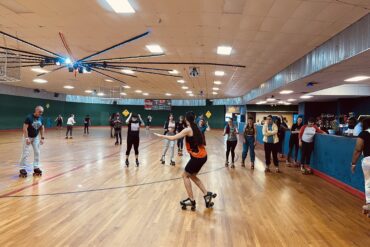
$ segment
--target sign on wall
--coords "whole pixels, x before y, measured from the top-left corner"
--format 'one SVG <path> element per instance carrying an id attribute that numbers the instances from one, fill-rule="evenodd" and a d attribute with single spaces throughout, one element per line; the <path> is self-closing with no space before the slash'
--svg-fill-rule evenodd
<path id="1" fill-rule="evenodd" d="M 144 109 L 147 110 L 162 110 L 171 111 L 171 105 L 172 107 L 171 100 L 166 99 L 162 99 L 156 100 L 145 99 Z"/>

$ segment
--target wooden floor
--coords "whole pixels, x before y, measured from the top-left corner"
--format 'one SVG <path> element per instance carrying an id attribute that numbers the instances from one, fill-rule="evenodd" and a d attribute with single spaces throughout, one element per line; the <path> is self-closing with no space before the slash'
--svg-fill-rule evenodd
<path id="1" fill-rule="evenodd" d="M 225 168 L 223 138 L 220 131 L 207 132 L 207 147 L 209 158 L 200 175 L 208 189 L 217 193 L 214 209 L 206 209 L 201 194 L 197 188 L 193 187 L 198 205 L 196 212 L 182 211 L 179 205 L 179 200 L 187 197 L 180 177 L 189 156 L 176 157 L 177 166 L 161 165 L 159 161 L 163 142 L 142 130 L 140 148 L 141 167 L 135 168 L 133 154 L 130 160 L 132 165 L 126 169 L 124 162 L 126 144 L 116 147 L 110 138 L 108 128 L 92 128 L 90 136 L 82 135 L 82 129 L 74 129 L 74 140 L 64 140 L 64 131 L 47 130 L 46 143 L 42 148 L 41 158 L 44 174 L 42 178 L 28 177 L 24 179 L 18 177 L 18 162 L 21 150 L 21 135 L 20 131 L 0 132 L 0 246 L 172 246 L 358 246 L 370 246 L 370 220 L 361 214 L 362 201 L 315 176 L 304 176 L 296 169 L 282 166 L 282 174 L 267 174 L 263 173 L 262 150 L 258 147 L 256 169 L 240 168 L 241 144 L 237 146 L 238 159 L 236 170 Z"/>

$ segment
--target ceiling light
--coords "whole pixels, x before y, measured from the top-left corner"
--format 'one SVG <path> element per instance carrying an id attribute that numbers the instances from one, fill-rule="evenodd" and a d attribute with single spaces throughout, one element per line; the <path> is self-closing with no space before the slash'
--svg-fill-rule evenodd
<path id="1" fill-rule="evenodd" d="M 284 102 L 284 105 L 291 105 L 291 103 L 289 102 Z"/>
<path id="2" fill-rule="evenodd" d="M 48 73 L 49 71 L 44 69 L 35 67 L 36 68 L 31 68 L 32 71 L 39 73 Z"/>
<path id="3" fill-rule="evenodd" d="M 43 83 L 47 83 L 48 81 L 44 79 L 37 78 L 33 80 L 33 82 L 42 84 Z"/>
<path id="4" fill-rule="evenodd" d="M 67 57 L 68 58 L 65 58 L 64 62 L 67 64 L 71 64 L 72 63 L 71 59 Z"/>
<path id="5" fill-rule="evenodd" d="M 135 90 L 136 93 L 142 93 L 142 91 L 140 90 Z"/>
<path id="6" fill-rule="evenodd" d="M 85 93 L 92 93 L 94 91 L 90 90 L 85 90 Z"/>
<path id="7" fill-rule="evenodd" d="M 163 53 L 163 49 L 158 45 L 146 45 L 146 48 L 152 53 Z"/>
<path id="8" fill-rule="evenodd" d="M 126 74 L 134 74 L 134 71 L 129 69 L 123 69 L 122 72 Z"/>
<path id="9" fill-rule="evenodd" d="M 232 47 L 228 46 L 218 46 L 217 50 L 217 54 L 222 55 L 230 55 L 232 50 Z"/>
<path id="10" fill-rule="evenodd" d="M 143 93 L 144 96 L 148 96 L 150 94 L 146 93 Z"/>
<path id="11" fill-rule="evenodd" d="M 113 82 L 113 80 L 109 79 L 105 79 L 106 82 Z"/>
<path id="12" fill-rule="evenodd" d="M 184 83 L 186 82 L 182 79 L 176 81 L 179 83 Z"/>
<path id="13" fill-rule="evenodd" d="M 216 91 L 220 90 L 219 89 L 218 87 L 213 87 L 212 89 Z"/>
<path id="14" fill-rule="evenodd" d="M 192 91 L 186 91 L 187 94 L 192 94 Z"/>
<path id="15" fill-rule="evenodd" d="M 212 92 L 213 95 L 217 95 L 219 93 L 215 92 Z"/>
<path id="16" fill-rule="evenodd" d="M 345 80 L 343 81 L 350 82 L 356 82 L 369 79 L 370 77 L 368 76 L 354 76 L 356 77 L 352 77 Z"/>
<path id="17" fill-rule="evenodd" d="M 74 86 L 67 85 L 63 87 L 66 89 L 74 89 Z"/>
<path id="18" fill-rule="evenodd" d="M 123 96 L 128 95 L 126 93 L 122 92 L 121 91 L 120 95 L 125 95 Z"/>
<path id="19" fill-rule="evenodd" d="M 97 93 L 98 96 L 102 96 L 106 95 L 102 92 Z"/>
<path id="20" fill-rule="evenodd" d="M 266 104 L 268 102 L 264 101 L 260 101 L 255 104 L 259 105 L 262 104 Z"/>
<path id="21" fill-rule="evenodd" d="M 167 96 L 171 96 L 173 94 L 168 93 L 164 94 Z"/>
<path id="22" fill-rule="evenodd" d="M 279 92 L 281 93 L 279 94 L 290 94 L 294 92 L 291 90 L 283 90 Z"/>
<path id="23" fill-rule="evenodd" d="M 132 87 L 129 87 L 131 86 L 126 85 L 122 86 L 127 89 Z"/>
<path id="24" fill-rule="evenodd" d="M 193 97 L 195 95 L 191 93 L 192 94 L 187 94 L 191 97 Z"/>
<path id="25" fill-rule="evenodd" d="M 267 98 L 266 101 L 268 102 L 272 102 L 276 100 L 275 98 Z"/>
<path id="26" fill-rule="evenodd" d="M 291 102 L 293 102 L 297 100 L 295 99 L 289 99 L 286 101 Z"/>
<path id="27" fill-rule="evenodd" d="M 214 84 L 219 85 L 223 83 L 220 81 L 214 81 Z"/>
<path id="28" fill-rule="evenodd" d="M 308 99 L 314 97 L 310 95 L 303 95 L 299 98 L 304 99 Z"/>
<path id="29" fill-rule="evenodd" d="M 286 102 L 282 101 L 278 101 L 278 104 L 284 104 Z"/>
<path id="30" fill-rule="evenodd" d="M 215 76 L 224 76 L 225 74 L 225 72 L 223 71 L 215 71 Z"/>
<path id="31" fill-rule="evenodd" d="M 135 13 L 135 11 L 131 5 L 130 4 L 128 0 L 106 0 L 107 2 L 116 13 Z"/>
<path id="32" fill-rule="evenodd" d="M 182 89 L 186 90 L 190 88 L 186 86 L 182 86 Z"/>
<path id="33" fill-rule="evenodd" d="M 171 74 L 176 74 L 180 73 L 176 70 L 171 70 L 173 71 L 167 71 Z"/>

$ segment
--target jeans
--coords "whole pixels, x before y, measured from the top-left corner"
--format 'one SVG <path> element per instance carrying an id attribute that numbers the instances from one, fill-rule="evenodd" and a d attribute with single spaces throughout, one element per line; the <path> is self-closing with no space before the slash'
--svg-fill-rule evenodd
<path id="1" fill-rule="evenodd" d="M 20 162 L 21 169 L 26 169 L 27 167 L 27 161 L 30 155 L 31 149 L 32 146 L 34 153 L 34 160 L 33 165 L 34 169 L 39 167 L 40 147 L 40 139 L 38 136 L 34 138 L 29 138 L 31 144 L 27 145 L 24 137 L 23 144 L 23 149 Z"/>
<path id="2" fill-rule="evenodd" d="M 254 136 L 247 136 L 245 143 L 243 143 L 243 145 L 242 158 L 243 164 L 246 158 L 248 153 L 248 148 L 250 151 L 250 159 L 253 164 L 255 160 L 255 153 L 254 149 L 255 147 L 254 142 L 255 144 L 255 140 Z"/>
<path id="3" fill-rule="evenodd" d="M 181 138 L 177 140 L 177 146 L 179 150 L 183 150 L 184 140 L 184 138 Z"/>
<path id="4" fill-rule="evenodd" d="M 67 125 L 66 137 L 68 137 L 68 133 L 70 133 L 71 138 L 72 137 L 72 133 L 73 127 L 72 125 Z"/>
<path id="5" fill-rule="evenodd" d="M 278 156 L 277 158 L 278 143 L 268 143 L 264 142 L 265 157 L 266 161 L 266 166 L 268 167 L 271 163 L 271 152 L 273 157 L 273 162 L 276 167 L 280 166 L 279 165 Z"/>
<path id="6" fill-rule="evenodd" d="M 174 153 L 175 141 L 171 141 L 166 139 L 164 141 L 164 147 L 162 156 L 165 156 L 168 149 L 169 147 L 170 149 L 170 157 L 172 161 L 174 157 Z"/>

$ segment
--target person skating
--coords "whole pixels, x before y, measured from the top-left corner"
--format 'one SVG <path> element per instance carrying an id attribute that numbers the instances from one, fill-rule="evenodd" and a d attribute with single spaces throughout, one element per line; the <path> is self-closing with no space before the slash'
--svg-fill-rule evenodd
<path id="1" fill-rule="evenodd" d="M 116 139 L 115 145 L 122 145 L 122 136 L 121 131 L 122 133 L 122 128 L 123 122 L 120 116 L 120 112 L 119 114 L 117 111 L 115 119 L 113 120 L 114 128 L 114 135 Z"/>
<path id="2" fill-rule="evenodd" d="M 205 134 L 206 131 L 210 131 L 211 128 L 210 127 L 209 123 L 205 121 L 204 117 L 203 116 L 202 114 L 198 123 L 198 127 L 200 130 L 203 136 L 204 140 L 204 145 L 206 145 L 206 141 Z"/>
<path id="3" fill-rule="evenodd" d="M 57 118 L 56 117 L 55 122 L 57 122 L 57 127 L 58 129 L 62 129 L 63 121 L 63 117 L 59 114 Z"/>
<path id="4" fill-rule="evenodd" d="M 211 207 L 215 204 L 211 200 L 216 197 L 216 194 L 207 190 L 201 180 L 197 176 L 197 175 L 207 160 L 207 153 L 206 149 L 204 145 L 204 140 L 202 135 L 198 127 L 194 122 L 195 118 L 195 114 L 192 112 L 187 112 L 185 118 L 187 127 L 179 133 L 175 135 L 163 135 L 156 133 L 154 134 L 157 136 L 170 141 L 174 141 L 185 137 L 186 144 L 186 148 L 190 156 L 190 159 L 186 166 L 182 176 L 187 193 L 188 197 L 187 199 L 180 201 L 182 209 L 186 209 L 189 205 L 193 211 L 196 207 L 196 202 L 192 190 L 191 181 L 193 181 L 202 192 L 207 209 Z"/>
<path id="5" fill-rule="evenodd" d="M 89 115 L 86 115 L 85 119 L 84 117 L 84 134 L 89 134 L 89 126 L 91 126 L 91 119 Z"/>
<path id="6" fill-rule="evenodd" d="M 126 159 L 125 163 L 128 168 L 129 164 L 129 157 L 132 147 L 134 147 L 136 163 L 136 166 L 139 166 L 139 161 L 138 159 L 139 151 L 138 151 L 140 139 L 140 125 L 144 126 L 144 123 L 140 115 L 141 114 L 136 114 L 131 112 L 129 116 L 126 121 L 127 126 L 128 124 L 127 138 L 127 142 Z"/>
<path id="7" fill-rule="evenodd" d="M 247 156 L 248 152 L 248 148 L 250 152 L 251 169 L 254 169 L 255 158 L 255 154 L 256 138 L 257 133 L 256 129 L 255 124 L 252 117 L 249 117 L 246 125 L 243 132 L 243 138 L 244 138 L 243 142 L 242 161 L 241 163 L 242 167 L 245 167 L 245 160 Z"/>
<path id="8" fill-rule="evenodd" d="M 174 151 L 175 141 L 170 141 L 172 140 L 165 139 L 164 141 L 164 145 L 162 155 L 160 160 L 162 164 L 165 164 L 165 156 L 168 150 L 169 148 L 170 150 L 170 165 L 175 165 L 174 156 Z M 176 123 L 174 117 L 172 113 L 170 113 L 167 120 L 164 125 L 164 135 L 172 136 L 176 134 L 175 132 L 176 130 Z"/>
<path id="9" fill-rule="evenodd" d="M 73 124 L 74 125 L 76 123 L 74 119 L 74 114 L 71 114 L 67 121 L 67 128 L 66 135 L 65 139 L 68 139 L 68 134 L 70 135 L 70 139 L 72 139 Z"/>
<path id="10" fill-rule="evenodd" d="M 263 126 L 262 130 L 264 146 L 266 165 L 265 172 L 270 172 L 271 156 L 271 152 L 273 157 L 273 161 L 277 173 L 280 172 L 279 167 L 279 162 L 277 152 L 278 147 L 277 147 L 279 140 L 277 133 L 278 135 L 278 129 L 277 125 L 273 122 L 272 117 L 270 114 L 266 119 L 265 123 Z"/>
<path id="11" fill-rule="evenodd" d="M 227 135 L 227 139 L 226 143 L 227 147 L 226 152 L 226 157 L 225 166 L 228 167 L 229 163 L 229 155 L 231 151 L 231 159 L 232 157 L 231 164 L 231 168 L 235 168 L 234 162 L 235 156 L 235 149 L 237 144 L 238 138 L 237 140 L 238 131 L 231 118 L 230 120 L 229 118 L 227 126 L 224 128 L 224 132 L 223 134 L 224 136 Z"/>
<path id="12" fill-rule="evenodd" d="M 186 126 L 186 123 L 184 119 L 184 116 L 180 116 L 179 119 L 178 123 L 176 125 L 176 133 L 180 133 Z M 184 155 L 183 154 L 183 148 L 184 142 L 184 138 L 181 138 L 177 140 L 178 154 L 180 156 Z"/>
<path id="13" fill-rule="evenodd" d="M 303 120 L 302 116 L 299 116 L 297 119 L 297 123 L 293 124 L 291 128 L 291 134 L 289 140 L 289 148 L 287 160 L 287 165 L 289 166 L 293 163 L 294 166 L 297 166 L 298 155 L 299 147 L 299 134 L 300 130 L 303 125 Z M 295 152 L 294 155 L 294 161 L 292 161 L 292 158 L 293 148 Z"/>
<path id="14" fill-rule="evenodd" d="M 37 106 L 33 114 L 29 114 L 26 118 L 23 125 L 23 146 L 22 153 L 20 161 L 20 168 L 21 166 L 19 177 L 27 177 L 27 162 L 30 155 L 30 150 L 32 146 L 34 153 L 34 161 L 33 163 L 34 175 L 41 176 L 42 174 L 40 167 L 39 161 L 40 157 L 40 147 L 44 142 L 44 127 L 42 115 L 44 110 L 42 106 Z"/>

